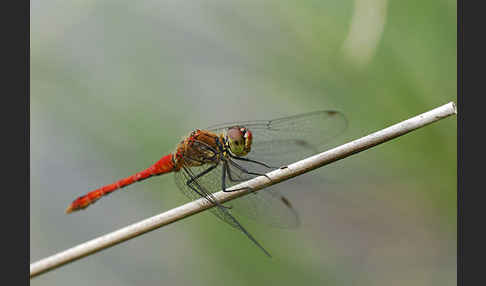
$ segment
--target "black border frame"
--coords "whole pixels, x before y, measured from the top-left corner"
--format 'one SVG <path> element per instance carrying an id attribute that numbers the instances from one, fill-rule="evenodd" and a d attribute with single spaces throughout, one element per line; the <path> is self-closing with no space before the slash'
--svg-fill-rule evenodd
<path id="1" fill-rule="evenodd" d="M 3 284 L 24 285 L 29 285 L 30 233 L 30 197 L 29 193 L 30 183 L 30 103 L 29 99 L 30 93 L 30 1 L 12 1 L 3 3 L 0 24 L 2 31 L 2 70 L 3 70 L 1 111 L 2 133 L 2 178 L 1 214 L 2 218 L 2 240 L 4 240 L 2 247 L 8 254 L 2 273 Z"/>
<path id="2" fill-rule="evenodd" d="M 457 77 L 457 98 L 458 104 L 457 131 L 457 181 L 458 185 L 457 200 L 457 285 L 480 285 L 484 283 L 484 244 L 486 237 L 483 233 L 484 201 L 481 196 L 484 190 L 484 168 L 482 164 L 484 144 L 481 138 L 485 113 L 479 100 L 484 92 L 484 84 L 485 80 L 484 69 L 486 62 L 483 55 L 486 50 L 486 45 L 476 39 L 482 40 L 484 33 L 484 9 L 480 8 L 481 1 L 465 1 L 457 0 L 457 58 L 458 62 Z M 478 164 L 474 164 L 474 158 Z M 466 139 L 466 134 L 470 134 Z"/>

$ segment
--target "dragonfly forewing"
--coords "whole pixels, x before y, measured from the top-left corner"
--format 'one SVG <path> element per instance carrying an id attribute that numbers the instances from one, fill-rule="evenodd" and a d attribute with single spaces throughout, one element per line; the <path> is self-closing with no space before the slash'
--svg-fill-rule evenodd
<path id="1" fill-rule="evenodd" d="M 249 129 L 253 135 L 253 141 L 251 151 L 247 157 L 253 159 L 264 162 L 276 168 L 283 166 L 301 159 L 308 155 L 314 154 L 326 147 L 330 142 L 347 128 L 347 121 L 345 117 L 341 112 L 332 110 L 325 110 L 308 113 L 271 120 L 266 120 L 235 122 L 211 126 L 208 130 L 218 133 L 222 133 L 230 127 L 235 126 L 243 126 Z"/>

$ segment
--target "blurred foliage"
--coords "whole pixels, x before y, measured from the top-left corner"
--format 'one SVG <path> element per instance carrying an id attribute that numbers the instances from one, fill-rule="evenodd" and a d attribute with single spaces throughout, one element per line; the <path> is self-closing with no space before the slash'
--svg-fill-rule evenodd
<path id="1" fill-rule="evenodd" d="M 193 129 L 228 121 L 264 119 L 323 109 L 338 109 L 345 113 L 349 122 L 349 130 L 334 145 L 362 136 L 456 99 L 456 1 L 397 1 L 375 0 L 337 1 L 153 1 L 50 1 L 31 2 L 31 262 L 175 206 L 184 201 L 170 176 L 158 177 L 133 186 L 102 200 L 82 213 L 65 216 L 63 210 L 72 199 L 92 189 L 142 169 L 172 150 L 179 139 Z M 84 259 L 32 280 L 32 285 L 71 284 L 170 285 L 296 285 L 334 285 L 455 285 L 456 223 L 456 118 L 449 118 L 329 166 L 279 188 L 288 190 L 304 224 L 299 230 L 275 230 L 241 219 L 275 258 L 268 259 L 242 235 L 204 213 Z"/>

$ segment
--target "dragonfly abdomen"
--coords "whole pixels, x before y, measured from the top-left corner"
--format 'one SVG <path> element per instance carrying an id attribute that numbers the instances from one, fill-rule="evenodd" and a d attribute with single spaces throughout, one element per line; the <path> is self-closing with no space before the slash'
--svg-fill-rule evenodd
<path id="1" fill-rule="evenodd" d="M 102 197 L 107 195 L 111 193 L 116 190 L 120 189 L 133 183 L 141 181 L 148 178 L 152 176 L 161 175 L 169 172 L 176 171 L 180 169 L 175 166 L 172 153 L 163 157 L 158 161 L 150 167 L 131 176 L 121 179 L 116 182 L 102 187 L 92 191 L 84 195 L 79 197 L 71 203 L 71 205 L 66 209 L 66 213 L 70 213 L 87 207 L 95 202 Z"/>

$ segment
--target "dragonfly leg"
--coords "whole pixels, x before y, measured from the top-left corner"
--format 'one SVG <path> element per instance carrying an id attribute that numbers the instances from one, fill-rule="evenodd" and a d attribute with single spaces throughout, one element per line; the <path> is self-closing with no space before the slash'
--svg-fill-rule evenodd
<path id="1" fill-rule="evenodd" d="M 236 160 L 238 160 L 250 162 L 261 165 L 262 166 L 266 167 L 270 169 L 273 168 L 273 167 L 266 164 L 265 163 L 254 160 L 247 158 L 235 156 L 230 153 L 229 152 L 230 157 Z"/>
<path id="2" fill-rule="evenodd" d="M 225 192 L 226 192 L 226 176 L 227 166 L 227 162 L 225 162 L 223 163 L 222 172 L 222 191 Z M 227 207 L 227 208 L 231 209 L 232 207 L 231 206 Z"/>
<path id="3" fill-rule="evenodd" d="M 186 184 L 189 185 L 193 183 L 194 181 L 203 176 L 207 174 L 213 170 L 218 166 L 216 165 L 212 165 L 212 166 L 200 173 L 196 175 L 195 176 L 186 171 L 186 173 L 190 176 L 190 180 L 187 181 Z"/>
<path id="4" fill-rule="evenodd" d="M 228 166 L 226 160 L 224 163 L 224 169 L 226 169 L 227 174 L 230 180 L 230 181 L 235 182 L 241 182 L 245 180 L 239 180 L 233 179 L 231 172 L 231 170 Z M 231 192 L 243 190 L 247 189 L 251 190 L 251 188 L 249 187 L 242 187 L 240 188 L 234 189 L 230 191 L 229 191 L 224 188 L 223 191 L 226 192 Z"/>
<path id="5" fill-rule="evenodd" d="M 263 173 L 261 173 L 251 172 L 241 166 L 235 162 L 231 160 L 228 160 L 230 163 L 241 171 L 247 174 L 259 176 L 264 176 L 268 179 L 271 180 L 271 178 L 265 174 Z"/>
<path id="6" fill-rule="evenodd" d="M 227 166 L 227 162 L 225 162 L 223 163 L 222 172 L 222 191 L 225 192 L 226 192 L 226 176 Z"/>
<path id="7" fill-rule="evenodd" d="M 200 177 L 207 174 L 216 168 L 216 165 L 214 165 L 212 166 L 200 173 L 196 175 L 193 175 L 188 169 L 184 167 L 184 170 L 186 173 L 190 178 L 190 179 L 186 181 L 186 185 L 189 187 L 199 195 L 202 197 L 206 197 L 210 202 L 214 203 L 212 200 L 203 194 L 198 190 L 192 186 L 194 182 L 197 186 L 198 184 L 196 180 Z"/>
<path id="8" fill-rule="evenodd" d="M 216 204 L 216 200 L 214 199 L 210 193 L 206 194 L 201 193 L 198 189 L 194 187 L 193 184 L 196 184 L 199 188 L 200 189 L 202 189 L 198 182 L 197 183 L 197 179 L 209 173 L 214 170 L 217 166 L 218 165 L 214 165 L 200 173 L 196 175 L 191 174 L 191 173 L 188 169 L 184 167 L 184 170 L 186 173 L 190 178 L 186 183 L 186 185 L 192 189 L 194 191 L 200 196 L 205 198 L 209 201 L 214 204 Z M 224 208 L 230 208 L 232 207 L 221 206 Z"/>
<path id="9" fill-rule="evenodd" d="M 246 180 L 240 179 L 241 180 L 235 179 L 234 179 L 232 175 L 231 170 L 227 164 L 228 164 L 225 160 L 226 169 L 228 176 L 229 180 L 232 182 L 242 182 Z"/>

